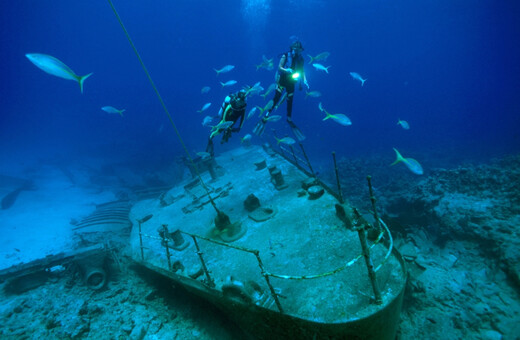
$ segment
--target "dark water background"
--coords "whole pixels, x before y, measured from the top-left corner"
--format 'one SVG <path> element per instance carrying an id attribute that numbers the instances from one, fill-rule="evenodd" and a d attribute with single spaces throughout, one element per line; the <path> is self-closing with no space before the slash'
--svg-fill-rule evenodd
<path id="1" fill-rule="evenodd" d="M 273 82 L 274 71 L 256 70 L 264 54 L 278 63 L 278 55 L 287 50 L 293 34 L 303 42 L 305 54 L 332 53 L 323 64 L 332 66 L 328 75 L 308 65 L 306 71 L 311 90 L 319 90 L 323 97 L 304 99 L 304 92 L 295 91 L 293 118 L 307 136 L 305 144 L 312 159 L 319 162 L 333 151 L 344 157 L 380 157 L 391 163 L 395 157 L 391 147 L 397 147 L 404 156 L 416 158 L 425 168 L 450 166 L 458 161 L 473 160 L 484 161 L 492 157 L 518 152 L 520 148 L 520 44 L 519 5 L 514 1 L 320 1 L 316 0 L 240 1 L 116 1 L 115 4 L 175 121 L 190 152 L 203 151 L 209 130 L 200 124 L 207 113 L 214 115 L 229 89 L 221 87 L 216 80 L 238 80 L 232 91 L 261 80 L 264 89 Z M 135 160 L 143 167 L 180 156 L 183 150 L 107 1 L 20 1 L 3 2 L 0 6 L 0 43 L 2 47 L 0 111 L 0 145 L 3 162 L 40 159 L 80 160 L 90 154 L 111 161 Z M 25 58 L 25 53 L 45 53 L 58 58 L 80 75 L 94 73 L 85 83 L 83 95 L 76 83 L 45 74 Z M 329 112 L 349 115 L 354 125 L 345 127 L 329 120 L 324 122 L 317 106 L 320 100 Z M 105 104 L 127 109 L 124 119 L 99 110 Z M 213 69 L 228 64 L 236 65 L 234 70 L 217 78 Z M 368 79 L 363 87 L 348 75 L 353 70 Z M 226 146 L 216 145 L 216 152 L 238 145 L 240 141 L 236 134 Z M 256 121 L 257 117 L 246 122 L 240 136 L 250 133 Z M 256 96 L 249 99 L 248 111 L 254 105 L 263 106 L 266 101 Z M 411 129 L 406 131 L 396 125 L 398 118 L 409 121 Z M 283 120 L 274 125 L 281 135 L 289 132 Z M 212 102 L 210 110 L 202 114 L 196 112 L 206 102 Z M 204 96 L 199 90 L 207 84 L 213 89 Z M 285 115 L 285 105 L 277 113 Z"/>

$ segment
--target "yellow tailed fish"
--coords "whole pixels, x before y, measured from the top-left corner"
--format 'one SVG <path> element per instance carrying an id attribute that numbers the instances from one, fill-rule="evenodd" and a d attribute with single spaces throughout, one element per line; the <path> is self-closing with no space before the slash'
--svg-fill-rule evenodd
<path id="1" fill-rule="evenodd" d="M 77 75 L 66 65 L 62 62 L 56 58 L 49 55 L 36 53 L 30 53 L 25 55 L 33 64 L 42 70 L 47 73 L 64 79 L 77 81 L 79 84 L 81 93 L 83 93 L 83 82 L 94 73 L 92 73 L 82 76 Z"/>

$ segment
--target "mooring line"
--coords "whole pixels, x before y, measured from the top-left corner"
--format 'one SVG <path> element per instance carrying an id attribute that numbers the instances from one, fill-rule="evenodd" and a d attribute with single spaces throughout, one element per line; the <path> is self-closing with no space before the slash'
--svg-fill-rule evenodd
<path id="1" fill-rule="evenodd" d="M 209 198 L 212 205 L 218 214 L 220 212 L 213 200 L 211 196 L 208 188 L 202 179 L 197 167 L 194 162 L 175 123 L 174 122 L 172 117 L 163 100 L 161 95 L 154 82 L 141 57 L 126 28 L 123 23 L 121 18 L 111 0 L 107 0 L 115 15 L 127 38 L 143 69 L 150 83 L 153 88 L 160 103 L 170 122 L 173 127 L 178 138 L 187 156 L 188 160 L 192 165 L 201 183 Z"/>

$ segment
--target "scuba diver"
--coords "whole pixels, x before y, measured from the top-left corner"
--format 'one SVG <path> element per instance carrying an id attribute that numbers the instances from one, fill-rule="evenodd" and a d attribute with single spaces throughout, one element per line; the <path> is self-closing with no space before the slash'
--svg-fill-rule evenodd
<path id="1" fill-rule="evenodd" d="M 255 127 L 253 132 L 258 135 L 262 135 L 265 129 L 265 124 L 267 123 L 269 114 L 278 108 L 279 105 L 285 100 L 287 100 L 287 121 L 290 126 L 292 131 L 299 141 L 303 141 L 305 137 L 292 120 L 292 111 L 293 97 L 296 83 L 299 81 L 299 89 L 302 90 L 302 81 L 309 89 L 304 70 L 304 59 L 302 55 L 303 47 L 301 42 L 297 40 L 291 44 L 289 52 L 282 53 L 277 72 L 275 77 L 277 86 L 272 107 Z M 286 90 L 283 96 L 282 95 L 284 89 Z"/>
<path id="2" fill-rule="evenodd" d="M 241 90 L 233 94 L 227 95 L 221 106 L 218 116 L 221 117 L 221 121 L 217 125 L 213 127 L 211 132 L 206 150 L 213 158 L 214 154 L 213 138 L 218 134 L 223 133 L 221 144 L 226 143 L 231 136 L 232 132 L 239 132 L 243 125 L 245 118 L 245 113 L 247 104 L 246 97 L 246 90 Z M 240 123 L 238 127 L 234 128 L 233 127 L 240 117 Z"/>

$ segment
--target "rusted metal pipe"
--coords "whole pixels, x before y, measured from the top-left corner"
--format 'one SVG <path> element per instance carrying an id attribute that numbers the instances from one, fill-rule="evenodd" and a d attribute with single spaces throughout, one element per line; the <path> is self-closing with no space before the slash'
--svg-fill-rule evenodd
<path id="1" fill-rule="evenodd" d="M 376 278 L 376 274 L 372 260 L 370 256 L 370 249 L 369 249 L 366 237 L 366 230 L 367 224 L 363 222 L 363 220 L 357 209 L 352 209 L 355 217 L 353 225 L 358 232 L 359 237 L 368 272 L 369 278 L 371 282 L 375 298 L 375 304 L 382 304 L 382 299 L 380 290 Z"/>
<path id="2" fill-rule="evenodd" d="M 336 156 L 335 152 L 332 152 L 334 167 L 336 179 L 338 190 L 339 200 L 342 205 L 344 202 L 344 200 L 342 194 L 340 182 L 338 169 L 336 160 Z"/>
<path id="3" fill-rule="evenodd" d="M 371 176 L 369 175 L 368 174 L 367 179 L 369 189 L 370 199 L 372 204 L 373 212 L 375 220 L 374 226 L 379 233 L 381 230 L 380 222 L 377 211 L 376 206 L 376 199 L 373 193 L 373 191 L 371 183 Z"/>
<path id="4" fill-rule="evenodd" d="M 203 254 L 200 249 L 196 236 L 190 234 L 194 242 L 195 246 L 197 250 L 197 253 L 201 262 L 202 267 L 206 277 L 207 283 L 210 287 L 214 287 L 216 285 L 210 276 L 209 271 L 205 263 L 203 256 Z"/>
<path id="5" fill-rule="evenodd" d="M 139 233 L 140 245 L 141 257 L 144 262 L 144 249 L 142 235 L 142 223 L 144 223 L 153 217 L 153 215 L 151 214 L 137 220 L 138 221 Z"/>
<path id="6" fill-rule="evenodd" d="M 299 143 L 300 148 L 301 148 L 306 161 L 309 168 L 314 178 L 316 178 L 316 174 L 314 172 L 310 162 L 307 156 L 302 143 Z"/>
<path id="7" fill-rule="evenodd" d="M 278 308 L 280 313 L 284 313 L 283 309 L 280 302 L 278 298 L 278 295 L 274 289 L 270 282 L 269 276 L 265 271 L 262 260 L 261 259 L 259 253 L 259 251 L 255 251 L 254 253 L 257 259 L 259 266 L 261 270 L 261 274 L 263 275 L 270 290 L 272 296 Z"/>
<path id="8" fill-rule="evenodd" d="M 167 258 L 168 268 L 170 270 L 172 269 L 170 255 L 168 244 L 168 237 L 167 239 L 168 232 L 167 225 L 165 224 L 162 225 L 163 229 L 163 232 L 162 237 L 164 244 L 165 249 Z"/>

